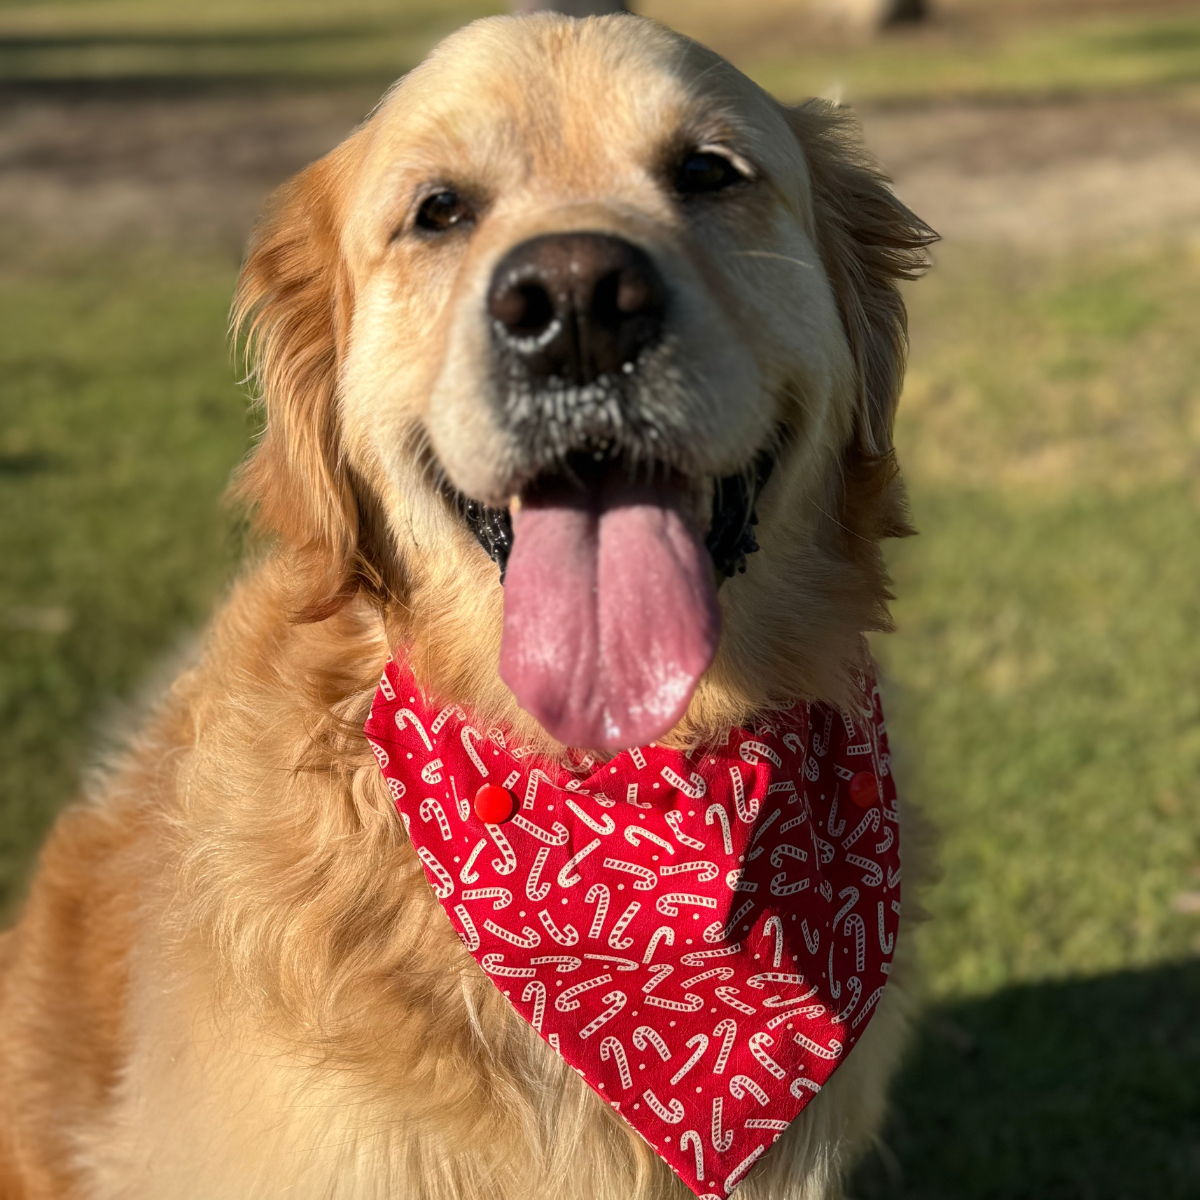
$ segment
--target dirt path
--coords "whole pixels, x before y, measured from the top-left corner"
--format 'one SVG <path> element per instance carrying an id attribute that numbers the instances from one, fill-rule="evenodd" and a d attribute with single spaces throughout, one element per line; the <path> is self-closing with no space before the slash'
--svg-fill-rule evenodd
<path id="1" fill-rule="evenodd" d="M 0 222 L 24 226 L 51 244 L 134 234 L 240 246 L 264 198 L 275 184 L 338 142 L 368 109 L 375 96 L 345 91 L 293 93 L 248 90 L 205 94 L 0 92 Z M 965 240 L 1044 248 L 1113 239 L 1142 239 L 1173 231 L 1200 235 L 1200 97 L 1178 96 L 1000 104 L 953 104 L 868 110 L 863 114 L 867 137 L 907 201 L 951 242 Z"/>

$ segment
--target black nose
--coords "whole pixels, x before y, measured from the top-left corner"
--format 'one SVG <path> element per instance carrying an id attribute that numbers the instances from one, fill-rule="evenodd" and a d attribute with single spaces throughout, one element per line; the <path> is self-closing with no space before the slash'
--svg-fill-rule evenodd
<path id="1" fill-rule="evenodd" d="M 516 246 L 496 267 L 488 294 L 488 308 L 499 343 L 522 363 L 532 379 L 559 379 L 570 384 L 586 384 L 607 373 L 630 370 L 642 351 L 660 339 L 666 302 L 666 284 L 647 254 L 635 245 L 614 236 L 583 232 L 540 236 Z"/>

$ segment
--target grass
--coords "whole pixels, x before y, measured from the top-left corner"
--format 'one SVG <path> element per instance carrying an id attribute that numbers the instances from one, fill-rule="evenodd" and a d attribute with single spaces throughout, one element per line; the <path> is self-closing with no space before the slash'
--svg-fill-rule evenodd
<path id="1" fill-rule="evenodd" d="M 801 3 L 758 0 L 747 8 L 679 0 L 646 0 L 635 7 L 727 52 L 753 77 L 784 100 L 837 92 L 857 102 L 1057 94 L 1189 86 L 1200 89 L 1200 15 L 1136 6 L 1064 20 L 1051 5 L 1007 15 L 964 0 L 935 6 L 946 15 L 929 29 L 894 34 L 862 46 L 819 35 Z M 0 82 L 194 81 L 257 79 L 374 82 L 381 87 L 415 64 L 439 38 L 468 19 L 506 10 L 501 0 L 344 0 L 335 7 L 326 0 L 199 0 L 183 6 L 159 0 L 0 0 Z"/>

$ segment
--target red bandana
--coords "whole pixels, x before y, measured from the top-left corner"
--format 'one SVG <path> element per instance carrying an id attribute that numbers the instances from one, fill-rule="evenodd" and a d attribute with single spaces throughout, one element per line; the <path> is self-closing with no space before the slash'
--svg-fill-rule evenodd
<path id="1" fill-rule="evenodd" d="M 466 947 L 519 1014 L 630 1123 L 696 1194 L 727 1196 L 837 1068 L 866 1027 L 887 981 L 900 912 L 898 824 L 882 712 L 873 679 L 863 676 L 861 712 L 802 703 L 729 733 L 724 745 L 686 754 L 652 745 L 623 752 L 607 764 L 585 759 L 574 773 L 507 744 L 501 730 L 478 731 L 457 706 L 440 708 L 425 699 L 407 669 L 389 661 L 365 729 L 429 882 Z M 512 809 L 504 824 L 484 824 L 476 807 L 492 820 Z"/>

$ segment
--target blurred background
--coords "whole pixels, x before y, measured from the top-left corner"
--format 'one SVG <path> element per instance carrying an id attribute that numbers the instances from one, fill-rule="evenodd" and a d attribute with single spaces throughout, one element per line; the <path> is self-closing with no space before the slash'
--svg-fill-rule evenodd
<path id="1" fill-rule="evenodd" d="M 941 826 L 944 875 L 924 937 L 929 1006 L 884 1143 L 855 1181 L 859 1198 L 1132 1200 L 1200 1197 L 1200 200 L 1200 6 L 1166 0 L 671 0 L 641 0 L 638 9 L 712 45 L 784 100 L 821 94 L 851 103 L 902 197 L 944 235 L 933 273 L 908 290 L 914 346 L 897 436 L 921 536 L 891 548 L 899 632 L 878 641 L 902 783 Z M 225 339 L 225 319 L 243 242 L 268 191 L 345 136 L 388 84 L 453 27 L 501 6 L 484 0 L 0 0 L 0 912 L 11 915 L 48 822 L 78 788 L 104 726 L 209 614 L 238 561 L 242 533 L 218 497 L 253 432 Z"/>

